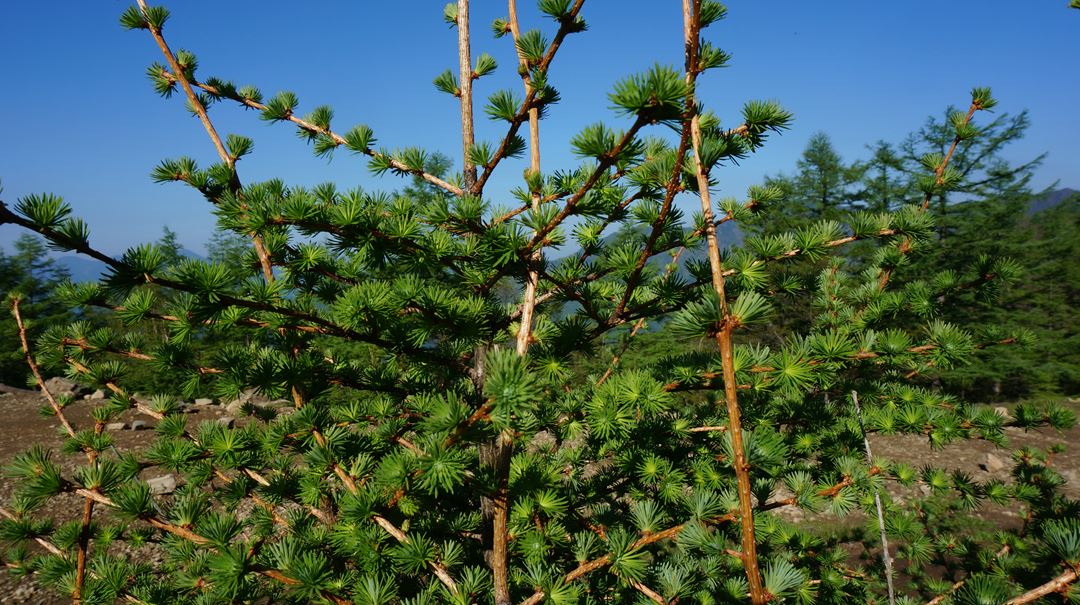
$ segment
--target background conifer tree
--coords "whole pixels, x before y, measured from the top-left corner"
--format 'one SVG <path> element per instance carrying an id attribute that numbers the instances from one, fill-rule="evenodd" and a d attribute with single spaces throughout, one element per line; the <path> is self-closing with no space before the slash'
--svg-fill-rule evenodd
<path id="1" fill-rule="evenodd" d="M 28 328 L 31 339 L 41 335 L 47 326 L 65 323 L 71 317 L 67 307 L 51 295 L 54 288 L 69 277 L 68 272 L 51 257 L 44 241 L 36 235 L 24 234 L 14 241 L 10 255 L 0 249 L 0 298 L 6 299 L 16 295 L 21 298 L 29 316 L 34 319 Z M 25 362 L 17 336 L 18 330 L 9 313 L 0 318 L 0 344 L 0 384 L 25 385 L 28 374 Z"/>

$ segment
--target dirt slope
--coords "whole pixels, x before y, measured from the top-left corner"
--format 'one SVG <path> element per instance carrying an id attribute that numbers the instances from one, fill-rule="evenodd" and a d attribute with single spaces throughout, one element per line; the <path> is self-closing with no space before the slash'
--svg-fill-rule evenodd
<path id="1" fill-rule="evenodd" d="M 931 450 L 922 437 L 904 436 L 876 436 L 871 440 L 875 455 L 920 467 L 927 464 L 951 470 L 964 470 L 980 480 L 996 477 L 1007 479 L 1011 450 L 999 448 L 985 441 L 971 441 L 953 444 L 939 450 Z M 16 454 L 38 443 L 58 451 L 63 440 L 56 420 L 38 413 L 46 401 L 34 392 L 5 387 L 0 389 L 0 464 L 5 464 Z M 1072 498 L 1080 498 L 1080 426 L 1066 432 L 1007 429 L 1011 447 L 1029 446 L 1044 449 L 1056 443 L 1066 443 L 1067 451 L 1055 457 L 1055 464 L 1067 481 L 1065 490 Z M 31 580 L 0 572 L 0 605 L 17 604 L 51 605 L 70 602 L 47 594 Z M 118 448 L 139 450 L 153 439 L 153 430 L 134 431 L 126 429 L 112 432 Z M 76 518 L 81 508 L 81 500 L 73 495 L 56 499 L 56 515 L 63 520 Z M 69 419 L 77 426 L 88 426 L 91 402 L 80 401 L 69 408 Z M 189 421 L 193 425 L 203 420 L 223 417 L 227 414 L 221 406 L 197 406 Z M 987 508 L 977 512 L 998 524 L 1011 525 L 1016 523 L 1015 511 Z M 0 476 L 0 507 L 8 502 L 16 487 L 15 481 Z M 135 420 L 143 420 L 151 428 L 154 420 L 129 412 L 122 420 L 129 424 Z M 78 458 L 57 456 L 70 467 Z M 792 510 L 789 516 L 793 520 L 801 518 L 799 512 Z M 1071 402 L 1073 409 L 1080 412 L 1080 402 Z"/>

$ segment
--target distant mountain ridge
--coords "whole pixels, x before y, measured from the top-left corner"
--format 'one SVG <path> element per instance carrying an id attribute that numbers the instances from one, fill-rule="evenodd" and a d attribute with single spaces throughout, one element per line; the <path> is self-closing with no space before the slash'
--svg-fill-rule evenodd
<path id="1" fill-rule="evenodd" d="M 108 271 L 106 265 L 100 261 L 81 255 L 65 255 L 55 258 L 57 262 L 69 271 L 72 282 L 95 281 Z M 1080 194 L 1080 191 L 1070 188 L 1061 188 L 1031 200 L 1028 207 L 1028 214 L 1034 214 L 1052 208 Z M 723 246 L 736 246 L 742 244 L 744 236 L 734 223 L 726 223 L 720 227 L 718 235 Z M 702 260 L 706 258 L 706 251 L 698 249 L 680 257 L 679 267 L 684 267 L 689 260 Z M 181 249 L 180 253 L 187 258 L 205 260 L 205 256 L 187 249 Z M 568 252 L 555 254 L 551 259 L 557 261 L 572 254 Z M 615 236 L 608 236 L 607 240 L 613 240 Z M 573 254 L 579 254 L 580 250 L 574 250 Z M 655 262 L 667 262 L 661 258 Z"/>
<path id="2" fill-rule="evenodd" d="M 1063 189 L 1054 190 L 1039 198 L 1032 199 L 1029 204 L 1028 213 L 1033 214 L 1055 207 L 1067 200 L 1075 196 L 1080 195 L 1080 191 L 1069 188 L 1061 188 Z"/>
<path id="3" fill-rule="evenodd" d="M 67 270 L 72 282 L 79 282 L 96 281 L 107 273 L 108 267 L 103 262 L 83 255 L 71 254 L 55 258 L 57 264 Z M 183 247 L 179 252 L 183 257 L 199 260 L 205 260 L 204 256 Z"/>

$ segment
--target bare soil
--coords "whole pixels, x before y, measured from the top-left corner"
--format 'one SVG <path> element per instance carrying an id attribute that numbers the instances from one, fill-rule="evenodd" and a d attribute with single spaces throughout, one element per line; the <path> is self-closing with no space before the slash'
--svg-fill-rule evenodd
<path id="1" fill-rule="evenodd" d="M 39 410 L 48 404 L 37 392 L 3 387 L 0 390 L 0 467 L 4 466 L 17 454 L 39 444 L 54 451 L 54 457 L 66 471 L 71 471 L 84 460 L 78 456 L 68 456 L 60 452 L 65 436 L 56 417 L 42 415 Z M 26 578 L 0 571 L 0 605 L 57 605 L 70 603 L 70 599 L 59 598 L 38 586 L 32 578 Z M 116 420 L 130 425 L 137 420 L 145 422 L 146 429 L 110 431 L 117 450 L 139 452 L 154 439 L 154 419 L 131 410 Z M 81 517 L 83 499 L 73 494 L 63 494 L 52 501 L 51 515 L 59 523 Z M 93 426 L 90 410 L 99 402 L 80 400 L 65 409 L 65 415 L 76 428 Z M 192 406 L 193 413 L 189 414 L 189 426 L 193 426 L 204 420 L 220 418 L 227 415 L 223 406 Z M 6 509 L 17 487 L 17 480 L 10 478 L 5 473 L 0 476 L 0 507 Z M 108 523 L 108 513 L 97 507 L 94 517 Z M 163 475 L 163 470 L 146 473 L 145 479 Z"/>
<path id="2" fill-rule="evenodd" d="M 1063 491 L 1072 498 L 1080 498 L 1080 425 L 1064 432 L 1046 429 L 1034 431 L 1007 428 L 1010 449 L 1000 448 L 988 442 L 975 440 L 955 443 L 937 450 L 931 449 L 924 438 L 906 435 L 894 436 L 874 436 L 871 441 L 875 457 L 904 462 L 920 468 L 925 465 L 967 472 L 979 481 L 994 478 L 1008 480 L 1012 450 L 1024 446 L 1046 449 L 1055 444 L 1065 443 L 1066 451 L 1054 457 L 1054 465 L 1067 481 Z M 4 387 L 0 391 L 0 464 L 6 464 L 15 455 L 38 443 L 57 452 L 57 460 L 70 469 L 79 462 L 79 458 L 58 454 L 63 438 L 56 419 L 38 413 L 46 401 L 35 392 Z M 52 605 L 70 602 L 45 592 L 31 579 L 0 572 L 0 605 L 19 604 Z M 138 452 L 152 441 L 154 420 L 131 411 L 119 420 L 129 424 L 136 419 L 147 423 L 147 430 L 134 431 L 129 429 L 112 432 L 118 449 Z M 1014 527 L 1019 524 L 1019 511 L 1001 507 L 983 506 L 972 514 L 1000 527 Z M 61 521 L 77 518 L 81 511 L 81 497 L 66 495 L 55 500 L 54 516 Z M 94 401 L 79 401 L 68 408 L 68 417 L 77 427 L 91 424 L 89 413 Z M 196 406 L 189 419 L 190 424 L 227 415 L 222 406 Z M 841 521 L 818 515 L 806 515 L 789 508 L 784 515 L 794 521 L 835 526 Z M 0 506 L 6 506 L 17 486 L 15 481 L 3 475 L 0 479 Z M 891 495 L 902 500 L 919 494 L 898 489 Z M 1080 413 L 1080 401 L 1067 401 L 1066 405 Z M 861 520 L 854 518 L 841 522 L 859 524 Z M 853 556 L 866 556 L 871 553 L 852 552 Z"/>

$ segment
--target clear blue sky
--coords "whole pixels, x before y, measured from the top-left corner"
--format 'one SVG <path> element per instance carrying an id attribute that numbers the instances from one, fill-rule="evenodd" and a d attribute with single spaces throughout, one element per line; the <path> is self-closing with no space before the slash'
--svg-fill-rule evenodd
<path id="1" fill-rule="evenodd" d="M 1080 113 L 1074 110 L 1079 93 L 1080 11 L 1066 9 L 1067 0 L 908 0 L 903 2 L 734 0 L 727 19 L 706 31 L 707 38 L 734 55 L 732 67 L 707 73 L 699 91 L 704 102 L 732 125 L 746 99 L 777 99 L 796 114 L 795 127 L 746 162 L 718 173 L 723 195 L 738 195 L 765 175 L 790 170 L 811 133 L 826 130 L 845 159 L 863 157 L 865 145 L 879 139 L 897 141 L 949 104 L 964 105 L 971 86 L 993 86 L 1001 111 L 1030 110 L 1033 125 L 1026 139 L 1008 151 L 1014 162 L 1050 152 L 1035 185 L 1080 186 Z M 202 128 L 184 109 L 181 98 L 158 99 L 144 75 L 145 67 L 162 58 L 147 32 L 123 32 L 116 21 L 128 2 L 60 0 L 53 2 L 6 2 L 0 14 L 0 73 L 5 86 L 0 99 L 0 174 L 7 203 L 29 193 L 48 191 L 64 196 L 91 225 L 94 244 L 110 253 L 159 237 L 163 224 L 176 230 L 185 246 L 200 251 L 214 225 L 209 205 L 186 186 L 152 184 L 147 175 L 160 159 L 189 155 L 208 165 L 216 159 Z M 192 49 L 200 59 L 199 77 L 217 76 L 259 86 L 267 96 L 284 89 L 298 93 L 302 113 L 324 102 L 335 107 L 337 131 L 366 122 L 384 146 L 420 146 L 459 156 L 456 99 L 435 91 L 430 81 L 442 70 L 456 65 L 455 33 L 442 22 L 442 2 L 317 2 L 176 0 L 165 33 L 172 47 Z M 567 40 L 554 65 L 551 79 L 564 98 L 541 128 L 545 170 L 572 167 L 565 141 L 583 126 L 601 119 L 619 127 L 605 96 L 615 80 L 655 62 L 681 65 L 681 20 L 678 0 L 588 0 L 583 11 L 591 30 Z M 252 136 L 257 147 L 238 167 L 245 183 L 277 176 L 299 186 L 332 180 L 341 185 L 390 190 L 402 185 L 397 177 L 371 177 L 364 160 L 341 152 L 330 162 L 314 157 L 289 126 L 267 124 L 237 107 L 219 104 L 211 112 L 220 132 Z M 478 113 L 486 96 L 500 87 L 518 86 L 511 43 L 491 37 L 489 23 L 506 12 L 504 2 L 474 2 L 475 55 L 487 50 L 501 63 L 498 72 L 478 82 Z M 496 204 L 519 179 L 525 164 L 509 162 L 488 190 Z M 523 0 L 523 28 L 555 29 L 527 0 Z M 497 140 L 504 128 L 479 117 L 478 139 Z M 0 247 L 9 244 L 20 232 L 12 226 L 0 226 Z"/>

